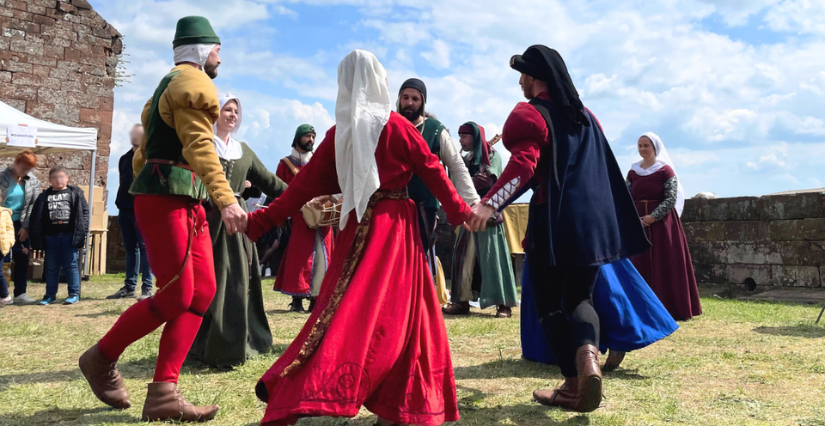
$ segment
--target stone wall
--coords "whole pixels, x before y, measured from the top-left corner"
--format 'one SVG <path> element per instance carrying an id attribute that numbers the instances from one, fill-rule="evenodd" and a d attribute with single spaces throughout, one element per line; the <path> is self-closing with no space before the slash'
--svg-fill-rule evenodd
<path id="1" fill-rule="evenodd" d="M 77 127 L 93 127 L 98 129 L 98 154 L 96 168 L 95 185 L 105 187 L 112 127 L 113 95 L 118 57 L 123 48 L 121 35 L 91 8 L 87 0 L 0 0 L 0 100 L 37 118 L 60 124 Z M 48 168 L 60 165 L 68 168 L 72 184 L 88 185 L 92 154 L 83 152 L 40 156 L 36 173 L 46 186 Z M 1 159 L 0 167 L 5 167 L 11 159 Z"/>
<path id="2" fill-rule="evenodd" d="M 820 288 L 825 274 L 825 189 L 811 191 L 779 194 L 757 197 L 724 198 L 712 200 L 687 200 L 682 218 L 692 257 L 697 280 L 701 284 L 743 284 L 751 289 L 768 286 Z"/>

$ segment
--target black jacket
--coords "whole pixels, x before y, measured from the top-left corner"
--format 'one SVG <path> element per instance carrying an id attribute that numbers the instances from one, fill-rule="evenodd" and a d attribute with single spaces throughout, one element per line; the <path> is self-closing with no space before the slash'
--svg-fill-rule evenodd
<path id="1" fill-rule="evenodd" d="M 71 191 L 73 211 L 72 212 L 72 222 L 74 225 L 72 243 L 73 247 L 78 248 L 82 248 L 85 246 L 87 233 L 90 225 L 90 216 L 89 207 L 82 189 L 68 184 L 67 188 Z M 34 204 L 31 216 L 29 231 L 32 249 L 37 250 L 43 250 L 45 247 L 44 220 L 44 211 L 46 200 L 46 192 L 44 191 L 38 197 Z"/>
<path id="2" fill-rule="evenodd" d="M 119 210 L 132 210 L 134 205 L 134 196 L 128 192 L 134 179 L 133 166 L 134 151 L 130 148 L 129 151 L 120 158 L 118 166 L 119 172 L 119 184 L 115 204 Z"/>

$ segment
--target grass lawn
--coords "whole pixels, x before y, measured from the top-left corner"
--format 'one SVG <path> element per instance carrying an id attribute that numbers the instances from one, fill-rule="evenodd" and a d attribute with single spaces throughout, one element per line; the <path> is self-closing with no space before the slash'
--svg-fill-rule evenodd
<path id="1" fill-rule="evenodd" d="M 704 298 L 705 315 L 686 323 L 672 336 L 648 348 L 629 354 L 620 371 L 606 376 L 604 403 L 594 414 L 579 415 L 546 408 L 530 400 L 533 389 L 554 386 L 560 381 L 560 370 L 520 359 L 518 309 L 513 320 L 492 319 L 492 309 L 463 319 L 447 319 L 455 368 L 462 425 L 689 425 L 693 426 L 759 425 L 825 426 L 825 327 L 813 325 L 819 308 L 811 306 L 760 303 Z M 157 331 L 128 349 L 119 362 L 132 396 L 133 407 L 125 411 L 110 410 L 95 398 L 77 369 L 77 356 L 97 341 L 133 300 L 107 301 L 104 297 L 119 288 L 119 277 L 108 275 L 84 284 L 81 302 L 73 306 L 9 306 L 0 310 L 0 425 L 117 425 L 138 423 L 147 383 L 151 381 L 159 335 Z M 266 290 L 267 310 L 275 342 L 272 353 L 258 357 L 230 372 L 220 372 L 197 363 L 185 364 L 179 385 L 190 401 L 197 404 L 219 403 L 223 409 L 211 425 L 253 425 L 262 418 L 264 406 L 253 394 L 254 384 L 292 340 L 308 316 L 287 312 L 288 298 Z M 355 420 L 303 419 L 298 425 L 372 425 L 376 418 L 364 410 Z M 30 284 L 29 295 L 38 298 L 45 292 L 43 284 Z M 60 296 L 65 297 L 66 286 L 62 283 Z"/>

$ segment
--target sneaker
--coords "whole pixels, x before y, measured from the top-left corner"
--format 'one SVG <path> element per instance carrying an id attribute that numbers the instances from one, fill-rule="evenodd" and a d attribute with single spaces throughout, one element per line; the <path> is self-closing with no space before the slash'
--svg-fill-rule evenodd
<path id="1" fill-rule="evenodd" d="M 130 298 L 134 298 L 136 294 L 134 290 L 130 290 L 125 287 L 121 287 L 118 291 L 111 295 L 106 297 L 106 299 L 115 299 Z"/>
<path id="2" fill-rule="evenodd" d="M 18 296 L 14 297 L 13 302 L 13 304 L 24 305 L 28 305 L 37 303 L 37 301 L 26 294 L 25 293 Z"/>
<path id="3" fill-rule="evenodd" d="M 78 302 L 79 300 L 79 296 L 77 295 L 70 295 L 63 303 L 63 305 L 72 305 Z"/>
<path id="4" fill-rule="evenodd" d="M 0 299 L 0 308 L 1 308 L 8 304 L 13 304 L 13 298 L 10 296 L 8 296 L 5 298 Z"/>
<path id="5" fill-rule="evenodd" d="M 153 293 L 151 289 L 142 289 L 141 291 L 141 295 L 137 297 L 138 301 L 141 301 L 149 298 L 153 296 Z"/>
<path id="6" fill-rule="evenodd" d="M 37 303 L 40 305 L 48 305 L 53 303 L 56 302 L 56 297 L 54 296 L 45 295 L 41 301 Z"/>

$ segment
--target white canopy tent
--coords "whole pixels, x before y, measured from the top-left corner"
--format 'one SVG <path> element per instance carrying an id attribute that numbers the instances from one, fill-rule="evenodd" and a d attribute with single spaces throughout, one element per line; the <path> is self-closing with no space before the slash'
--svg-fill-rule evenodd
<path id="1" fill-rule="evenodd" d="M 94 190 L 94 181 L 96 162 L 97 138 L 97 129 L 91 128 L 78 128 L 61 125 L 34 118 L 0 101 L 0 157 L 11 157 L 26 149 L 31 149 L 37 154 L 47 154 L 76 151 L 91 151 L 92 158 L 91 163 L 89 193 L 89 201 L 90 217 L 94 214 L 93 210 Z M 9 146 L 7 138 L 8 127 L 16 125 L 22 125 L 36 128 L 36 146 L 32 148 Z M 86 239 L 86 244 L 84 248 L 81 269 L 81 277 L 86 274 L 88 265 L 87 256 L 91 229 L 90 225 Z"/>

